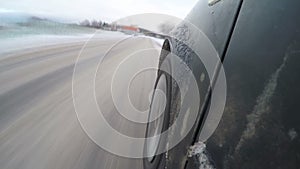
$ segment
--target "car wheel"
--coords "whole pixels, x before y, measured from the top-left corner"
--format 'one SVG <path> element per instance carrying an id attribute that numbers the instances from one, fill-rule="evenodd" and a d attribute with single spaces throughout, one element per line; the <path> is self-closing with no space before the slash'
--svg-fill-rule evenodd
<path id="1" fill-rule="evenodd" d="M 168 130 L 170 123 L 170 111 L 172 83 L 172 78 L 170 74 L 165 72 L 171 72 L 171 65 L 170 61 L 168 61 L 166 56 L 169 54 L 170 49 L 170 45 L 167 39 L 163 44 L 163 49 L 160 56 L 159 69 L 157 75 L 157 79 L 154 88 L 154 92 L 152 97 L 150 109 L 148 118 L 150 122 L 153 116 L 154 117 L 160 116 L 151 122 L 148 123 L 146 129 L 146 138 L 152 137 L 154 139 L 146 139 L 144 146 L 144 154 L 145 158 L 143 159 L 143 163 L 144 169 L 161 169 L 165 168 L 166 162 L 166 153 L 156 153 L 162 151 L 160 150 L 165 150 L 166 146 L 167 138 L 158 137 L 153 137 L 165 131 Z M 164 64 L 160 63 L 164 62 Z M 157 114 L 162 113 L 159 115 Z"/>

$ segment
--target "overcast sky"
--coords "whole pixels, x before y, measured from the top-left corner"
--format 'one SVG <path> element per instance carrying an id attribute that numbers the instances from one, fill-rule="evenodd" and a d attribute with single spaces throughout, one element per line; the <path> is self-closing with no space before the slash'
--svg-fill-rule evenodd
<path id="1" fill-rule="evenodd" d="M 1 10 L 8 10 L 17 11 L 48 16 L 60 17 L 70 19 L 76 21 L 86 19 L 99 19 L 111 22 L 123 17 L 136 14 L 145 13 L 159 13 L 171 15 L 180 18 L 184 18 L 192 8 L 196 4 L 197 0 L 0 0 L 0 6 Z"/>

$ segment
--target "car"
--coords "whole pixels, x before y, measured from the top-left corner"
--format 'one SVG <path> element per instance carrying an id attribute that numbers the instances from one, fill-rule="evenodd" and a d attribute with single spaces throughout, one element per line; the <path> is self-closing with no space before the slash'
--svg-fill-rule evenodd
<path id="1" fill-rule="evenodd" d="M 263 0 L 259 1 L 247 0 L 220 0 L 214 1 L 200 0 L 182 23 L 173 30 L 163 44 L 155 88 L 164 92 L 166 96 L 166 103 L 161 118 L 147 124 L 146 137 L 150 137 L 166 131 L 176 124 L 167 137 L 158 137 L 145 143 L 144 151 L 147 157 L 143 159 L 144 169 L 160 169 L 164 168 L 177 169 L 215 168 L 220 169 L 264 169 L 269 168 L 296 169 L 300 168 L 300 141 L 299 137 L 300 125 L 299 103 L 300 89 L 300 18 L 300 1 L 294 0 Z M 188 83 L 184 83 L 188 71 L 175 64 L 174 57 L 179 58 L 190 70 L 194 77 L 198 87 L 196 92 Z M 160 100 L 153 94 L 149 117 L 161 109 Z M 170 147 L 183 128 L 191 123 L 191 128 L 177 144 Z M 211 54 L 218 57 L 213 64 L 207 65 L 206 59 L 211 59 Z M 188 107 L 197 107 L 195 119 L 188 111 Z M 177 120 L 181 107 L 184 112 L 184 119 Z M 193 102 L 193 95 L 199 93 L 200 102 Z M 218 79 L 222 79 L 224 75 L 223 83 L 218 84 Z M 215 91 L 218 86 L 224 91 Z M 182 95 L 183 92 L 191 94 Z"/>

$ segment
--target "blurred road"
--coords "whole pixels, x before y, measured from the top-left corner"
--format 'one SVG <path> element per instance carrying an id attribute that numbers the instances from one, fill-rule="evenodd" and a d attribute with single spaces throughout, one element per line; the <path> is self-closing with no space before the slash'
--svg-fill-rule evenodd
<path id="1" fill-rule="evenodd" d="M 0 57 L 0 168 L 3 169 L 142 169 L 142 159 L 131 159 L 117 156 L 103 150 L 90 139 L 88 137 L 81 127 L 76 115 L 72 98 L 72 76 L 76 59 L 85 41 L 78 41 L 17 51 Z M 156 45 L 152 39 L 143 37 L 133 37 L 125 39 L 119 46 L 112 49 L 109 57 L 106 57 L 101 71 L 96 77 L 96 84 L 102 86 L 95 92 L 100 106 L 105 105 L 104 110 L 105 116 L 113 127 L 117 130 L 130 136 L 139 137 L 144 137 L 145 126 L 141 124 L 136 124 L 127 120 L 121 116 L 111 102 L 111 96 L 107 93 L 110 89 L 109 79 L 112 75 L 113 70 L 126 56 L 130 55 L 133 51 L 146 48 L 152 48 Z M 89 72 L 89 68 L 98 64 L 100 58 L 104 57 L 105 53 L 112 45 L 121 40 L 126 38 L 124 35 L 119 37 L 93 39 L 85 48 L 83 59 L 81 59 L 78 68 L 79 74 L 83 79 Z M 149 75 L 141 76 L 134 81 L 134 89 L 133 93 L 130 97 L 134 105 L 146 110 L 149 105 L 149 93 L 153 87 L 155 76 L 154 71 L 147 74 Z M 157 61 L 158 51 L 156 56 L 149 60 L 138 61 L 137 64 L 145 64 L 156 65 Z M 86 90 L 83 85 L 82 94 Z"/>

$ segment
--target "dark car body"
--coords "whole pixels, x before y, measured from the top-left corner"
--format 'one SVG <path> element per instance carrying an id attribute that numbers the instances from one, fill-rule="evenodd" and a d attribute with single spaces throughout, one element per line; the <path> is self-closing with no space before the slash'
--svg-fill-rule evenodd
<path id="1" fill-rule="evenodd" d="M 165 167 L 173 169 L 180 168 L 203 168 L 208 167 L 222 169 L 296 169 L 300 169 L 300 140 L 299 136 L 300 128 L 300 112 L 298 106 L 299 102 L 300 90 L 300 1 L 296 0 L 263 0 L 259 1 L 247 0 L 221 0 L 211 4 L 206 0 L 200 0 L 185 20 L 191 23 L 201 30 L 213 44 L 220 57 L 226 75 L 227 89 L 226 103 L 222 118 L 217 128 L 211 137 L 205 141 L 206 145 L 205 156 L 211 165 L 207 166 L 199 158 L 203 156 L 199 154 L 188 157 L 188 148 L 197 143 L 206 120 L 210 102 L 212 84 L 209 85 L 209 79 L 202 85 L 199 91 L 202 98 L 206 98 L 199 104 L 199 115 L 194 127 L 186 138 L 175 147 L 168 151 L 168 157 Z M 173 36 L 168 41 L 169 50 L 183 58 L 192 58 L 193 52 L 189 52 L 189 47 L 182 44 L 175 39 L 184 39 L 188 41 L 194 41 L 200 46 L 204 44 L 190 34 L 184 32 L 182 26 L 178 26 L 173 32 Z M 196 77 L 200 77 L 203 65 L 194 62 L 189 65 Z"/>

